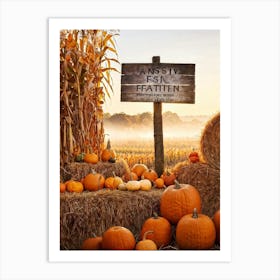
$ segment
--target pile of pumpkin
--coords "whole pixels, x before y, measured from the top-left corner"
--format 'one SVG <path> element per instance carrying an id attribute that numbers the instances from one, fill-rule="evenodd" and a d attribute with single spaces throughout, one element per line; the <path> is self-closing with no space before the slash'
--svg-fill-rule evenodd
<path id="1" fill-rule="evenodd" d="M 147 191 L 151 190 L 152 187 L 160 189 L 165 188 L 173 184 L 176 178 L 176 175 L 168 170 L 164 171 L 162 175 L 159 177 L 156 171 L 148 168 L 145 164 L 138 163 L 133 166 L 130 171 L 125 173 L 122 177 L 116 176 L 113 172 L 112 176 L 106 178 L 100 173 L 95 172 L 94 170 L 79 181 L 75 180 L 69 180 L 65 182 L 60 182 L 60 193 L 67 191 L 72 192 L 81 192 L 85 190 L 90 191 L 96 191 L 105 188 L 113 190 L 117 189 L 123 191 L 127 190 L 132 191 L 142 190 Z M 104 162 L 115 162 L 116 153 L 111 149 L 110 140 L 108 140 L 107 147 L 101 154 L 101 160 Z M 97 155 L 91 152 L 90 154 L 80 155 L 79 160 L 87 163 L 96 164 L 99 160 Z M 199 162 L 199 158 L 198 153 L 193 151 L 189 155 L 189 162 L 194 163 Z"/>
<path id="2" fill-rule="evenodd" d="M 110 227 L 100 236 L 95 236 L 85 239 L 82 243 L 81 249 L 84 250 L 140 250 L 156 250 L 164 248 L 170 244 L 172 237 L 172 225 L 176 229 L 176 249 L 189 250 L 203 250 L 212 249 L 215 244 L 220 244 L 220 209 L 215 213 L 213 217 L 210 217 L 201 213 L 201 200 L 199 192 L 195 187 L 188 184 L 180 184 L 175 180 L 174 184 L 167 187 L 162 193 L 160 201 L 160 216 L 155 213 L 154 216 L 145 220 L 142 226 L 140 235 L 140 239 L 137 243 L 135 237 L 129 229 L 118 225 Z"/>

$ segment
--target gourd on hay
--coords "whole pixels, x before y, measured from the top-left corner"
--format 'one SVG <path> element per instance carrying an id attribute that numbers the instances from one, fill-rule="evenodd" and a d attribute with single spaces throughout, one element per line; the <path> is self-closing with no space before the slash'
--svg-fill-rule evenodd
<path id="1" fill-rule="evenodd" d="M 81 193 L 72 193 L 66 192 L 60 194 L 60 246 L 61 250 L 71 250 L 80 249 L 83 241 L 84 240 L 95 235 L 100 237 L 106 229 L 112 226 L 123 226 L 131 230 L 138 241 L 142 225 L 147 218 L 151 217 L 154 212 L 159 213 L 160 197 L 163 191 L 158 189 L 153 189 L 149 191 L 126 191 L 102 189 L 94 192 L 85 191 Z"/>
<path id="2" fill-rule="evenodd" d="M 203 158 L 209 165 L 215 168 L 220 168 L 220 113 L 217 113 L 213 118 L 209 120 L 204 129 L 200 140 L 200 147 Z"/>
<path id="3" fill-rule="evenodd" d="M 186 162 L 182 162 L 184 163 L 179 163 L 174 167 L 173 171 L 176 175 L 177 179 L 180 183 L 189 184 L 197 188 L 200 194 L 202 202 L 202 213 L 212 217 L 216 211 L 220 208 L 220 170 L 212 167 L 208 164 L 204 163 L 195 163 L 189 164 Z"/>
<path id="4" fill-rule="evenodd" d="M 107 162 L 103 162 L 99 161 L 98 163 L 94 164 L 82 162 L 72 162 L 67 164 L 62 168 L 60 169 L 61 179 L 62 181 L 66 181 L 72 179 L 76 180 L 80 180 L 83 178 L 93 170 L 101 174 L 106 178 L 112 176 L 114 172 L 116 176 L 118 176 L 122 177 L 125 173 L 129 171 L 129 167 L 126 161 L 122 159 L 121 159 L 114 163 Z"/>

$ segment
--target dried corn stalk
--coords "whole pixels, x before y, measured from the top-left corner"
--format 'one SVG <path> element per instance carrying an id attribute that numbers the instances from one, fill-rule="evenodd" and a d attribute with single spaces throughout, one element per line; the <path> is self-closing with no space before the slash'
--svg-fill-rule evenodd
<path id="1" fill-rule="evenodd" d="M 61 30 L 60 35 L 60 159 L 62 167 L 66 163 L 73 161 L 76 155 L 82 152 L 95 152 L 100 156 L 104 141 L 103 116 L 103 105 L 106 95 L 108 98 L 113 91 L 110 71 L 118 71 L 112 64 L 119 64 L 116 51 L 115 38 L 117 31 L 95 30 Z"/>

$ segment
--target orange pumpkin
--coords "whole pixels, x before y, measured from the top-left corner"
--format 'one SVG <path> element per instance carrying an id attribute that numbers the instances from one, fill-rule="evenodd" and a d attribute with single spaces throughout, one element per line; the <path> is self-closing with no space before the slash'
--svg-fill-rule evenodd
<path id="1" fill-rule="evenodd" d="M 93 171 L 94 172 L 90 173 L 84 177 L 83 182 L 86 190 L 91 191 L 95 191 L 99 190 L 103 188 L 105 183 L 105 179 L 103 175 L 95 172 Z"/>
<path id="2" fill-rule="evenodd" d="M 160 189 L 165 188 L 164 180 L 162 178 L 158 178 L 154 181 L 154 185 L 155 187 Z"/>
<path id="3" fill-rule="evenodd" d="M 98 156 L 94 153 L 89 153 L 85 155 L 83 159 L 84 161 L 85 162 L 95 164 L 98 162 Z"/>
<path id="4" fill-rule="evenodd" d="M 138 250 L 157 250 L 157 246 L 154 241 L 150 240 L 151 239 L 146 239 L 147 234 L 152 233 L 154 232 L 152 231 L 148 231 L 144 233 L 142 240 L 137 243 L 135 249 Z"/>
<path id="5" fill-rule="evenodd" d="M 135 238 L 132 232 L 128 229 L 124 227 L 120 226 L 113 226 L 108 229 L 103 233 L 102 238 L 102 248 L 108 250 L 132 250 L 135 248 L 136 242 Z"/>
<path id="6" fill-rule="evenodd" d="M 156 173 L 157 172 L 151 169 L 147 169 L 149 170 L 144 171 L 141 176 L 142 179 L 147 179 L 151 181 L 152 182 L 153 182 L 158 178 L 158 174 Z"/>
<path id="7" fill-rule="evenodd" d="M 95 235 L 94 237 L 88 238 L 83 241 L 81 248 L 83 250 L 98 250 L 102 249 L 102 237 L 100 236 L 96 237 Z"/>
<path id="8" fill-rule="evenodd" d="M 151 231 L 153 232 L 147 233 L 147 234 L 146 238 L 149 239 L 153 240 L 156 244 L 158 248 L 163 247 L 161 246 L 166 246 L 170 243 L 172 235 L 171 226 L 171 225 L 168 220 L 163 217 L 158 216 L 155 212 L 153 216 L 153 217 L 148 218 L 143 224 L 141 229 L 141 233 L 140 234 L 142 240 L 143 238 L 145 233 Z"/>
<path id="9" fill-rule="evenodd" d="M 140 179 L 143 173 L 143 172 L 148 170 L 148 167 L 144 164 L 136 163 L 138 164 L 136 164 L 132 167 L 131 171 L 135 173 L 138 177 Z"/>
<path id="10" fill-rule="evenodd" d="M 115 151 L 111 149 L 111 144 L 110 139 L 108 139 L 106 149 L 103 150 L 101 154 L 101 157 L 102 161 L 106 162 L 110 161 L 114 162 L 116 158 L 116 154 Z"/>
<path id="11" fill-rule="evenodd" d="M 117 177 L 113 171 L 113 175 L 112 177 L 108 177 L 105 181 L 105 187 L 114 190 L 112 189 L 117 189 L 120 184 L 123 184 L 123 180 L 118 176 Z"/>
<path id="12" fill-rule="evenodd" d="M 75 192 L 80 193 L 84 190 L 84 187 L 82 183 L 78 181 L 72 180 L 71 180 L 66 183 L 66 187 L 67 191 L 71 192 Z"/>
<path id="13" fill-rule="evenodd" d="M 60 183 L 60 193 L 64 193 L 66 190 L 66 184 L 64 183 Z"/>
<path id="14" fill-rule="evenodd" d="M 220 244 L 220 209 L 218 210 L 214 213 L 213 220 L 215 226 L 216 232 L 216 240 L 217 244 Z"/>
<path id="15" fill-rule="evenodd" d="M 132 172 L 126 172 L 122 177 L 123 181 L 126 182 L 131 181 L 138 180 L 138 177 L 136 173 Z"/>
<path id="16" fill-rule="evenodd" d="M 195 207 L 200 214 L 201 210 L 201 199 L 200 195 L 198 191 L 194 186 L 187 184 L 179 184 L 179 182 L 175 180 L 175 185 L 168 186 L 164 191 L 161 196 L 160 205 L 160 212 L 162 216 L 169 220 L 172 224 L 176 224 L 184 215 L 192 213 L 192 212 Z"/>
<path id="17" fill-rule="evenodd" d="M 195 250 L 199 249 L 203 250 L 210 249 L 214 246 L 216 236 L 216 232 L 214 223 L 211 218 L 206 215 L 197 213 L 196 208 L 194 208 L 193 213 L 183 216 L 179 221 L 176 228 L 176 243 L 180 249 L 188 249 Z"/>
<path id="18" fill-rule="evenodd" d="M 166 170 L 161 176 L 161 177 L 164 181 L 165 186 L 175 185 L 174 184 L 174 183 L 176 179 L 176 175 L 173 173 L 172 173 L 168 170 Z"/>
<path id="19" fill-rule="evenodd" d="M 199 154 L 197 152 L 193 151 L 188 155 L 190 156 L 188 156 L 191 163 L 196 163 L 200 161 L 199 158 Z"/>

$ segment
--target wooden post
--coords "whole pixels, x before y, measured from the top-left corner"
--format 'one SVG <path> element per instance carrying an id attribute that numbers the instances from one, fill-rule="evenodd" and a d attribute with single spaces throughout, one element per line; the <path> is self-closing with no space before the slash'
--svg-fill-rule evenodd
<path id="1" fill-rule="evenodd" d="M 154 113 L 153 117 L 154 129 L 154 148 L 155 166 L 155 170 L 159 176 L 163 173 L 164 169 L 164 154 L 163 137 L 162 116 L 162 103 L 160 102 L 154 102 Z M 155 55 L 152 59 L 153 64 L 159 64 L 160 62 L 160 57 Z"/>

